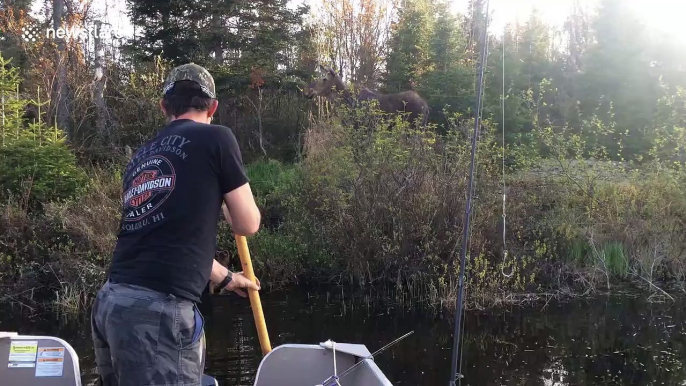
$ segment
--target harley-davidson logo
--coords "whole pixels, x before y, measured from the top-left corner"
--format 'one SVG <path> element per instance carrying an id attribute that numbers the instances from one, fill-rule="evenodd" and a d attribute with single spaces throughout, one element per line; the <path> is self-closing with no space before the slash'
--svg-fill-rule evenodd
<path id="1" fill-rule="evenodd" d="M 132 183 L 133 187 L 137 187 L 148 181 L 152 181 L 155 177 L 157 175 L 157 171 L 153 170 L 154 171 L 146 171 L 142 172 L 139 176 L 134 179 Z M 152 191 L 147 190 L 138 195 L 132 197 L 129 201 L 129 205 L 136 207 L 140 206 L 143 203 L 152 196 Z"/>
<path id="2" fill-rule="evenodd" d="M 143 161 L 135 168 L 133 173 L 127 176 L 129 182 L 125 183 L 124 197 L 123 197 L 125 216 L 125 221 L 136 221 L 150 214 L 164 202 L 174 189 L 176 176 L 172 165 L 164 156 L 153 156 Z"/>

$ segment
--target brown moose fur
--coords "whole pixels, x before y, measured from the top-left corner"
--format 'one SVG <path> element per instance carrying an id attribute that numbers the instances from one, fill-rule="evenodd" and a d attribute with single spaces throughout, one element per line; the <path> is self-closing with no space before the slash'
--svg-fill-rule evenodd
<path id="1" fill-rule="evenodd" d="M 223 266 L 228 268 L 229 264 L 229 255 L 228 251 L 217 251 L 215 254 L 215 260 L 217 260 Z M 210 294 L 214 294 L 221 293 L 221 289 L 218 289 L 216 284 L 210 281 L 209 286 L 209 290 Z"/>
<path id="2" fill-rule="evenodd" d="M 378 100 L 380 110 L 386 113 L 408 113 L 405 118 L 414 124 L 418 123 L 423 126 L 427 125 L 429 114 L 429 107 L 425 100 L 415 91 L 406 91 L 390 94 L 382 94 L 371 90 L 367 88 L 362 88 L 356 98 L 359 101 Z M 332 69 L 327 70 L 322 67 L 325 72 L 325 77 L 312 83 L 303 91 L 305 96 L 309 99 L 319 96 L 333 100 L 333 96 L 340 93 L 346 103 L 352 105 L 355 98 L 347 88 L 339 75 Z M 416 120 L 421 117 L 421 122 Z"/>

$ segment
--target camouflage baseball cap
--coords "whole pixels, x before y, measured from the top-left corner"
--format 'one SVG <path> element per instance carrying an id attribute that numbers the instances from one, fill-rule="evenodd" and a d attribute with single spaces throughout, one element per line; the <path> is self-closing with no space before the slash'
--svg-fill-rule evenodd
<path id="1" fill-rule="evenodd" d="M 214 79 L 209 72 L 203 67 L 193 63 L 188 63 L 172 69 L 164 84 L 163 93 L 164 94 L 171 90 L 177 81 L 189 80 L 197 83 L 206 95 L 211 98 L 216 98 Z"/>

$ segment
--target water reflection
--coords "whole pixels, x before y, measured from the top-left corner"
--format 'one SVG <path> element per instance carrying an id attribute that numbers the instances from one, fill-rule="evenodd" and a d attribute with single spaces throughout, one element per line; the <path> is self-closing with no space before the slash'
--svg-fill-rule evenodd
<path id="1" fill-rule="evenodd" d="M 622 295 L 554 304 L 545 307 L 505 308 L 483 312 L 472 312 L 467 315 L 463 366 L 464 385 L 532 385 L 555 386 L 592 385 L 686 385 L 686 372 L 683 365 L 686 354 L 686 337 L 683 298 L 672 304 L 649 304 L 640 296 Z M 394 385 L 445 385 L 449 376 L 452 338 L 449 318 L 417 311 L 409 311 L 378 303 L 341 301 L 334 294 L 274 293 L 263 293 L 263 306 L 273 346 L 288 343 L 317 343 L 329 338 L 341 342 L 361 342 L 373 351 L 410 330 L 415 330 L 414 334 L 375 359 Z M 204 304 L 208 350 L 207 372 L 217 377 L 224 385 L 251 386 L 261 357 L 251 312 L 245 300 L 229 297 L 215 297 L 210 304 Z M 0 329 L 57 335 L 70 341 L 79 352 L 85 382 L 93 379 L 93 356 L 87 319 L 75 320 L 57 319 L 53 316 L 23 321 L 20 311 L 2 310 Z"/>

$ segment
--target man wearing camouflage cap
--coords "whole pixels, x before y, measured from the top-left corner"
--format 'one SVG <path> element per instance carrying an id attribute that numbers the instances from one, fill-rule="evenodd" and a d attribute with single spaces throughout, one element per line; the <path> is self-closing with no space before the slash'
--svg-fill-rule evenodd
<path id="1" fill-rule="evenodd" d="M 205 68 L 191 63 L 173 69 L 165 82 L 160 106 L 169 123 L 156 136 L 138 149 L 126 167 L 123 178 L 123 207 L 117 243 L 114 251 L 107 282 L 98 293 L 92 312 L 92 326 L 97 366 L 102 382 L 106 385 L 200 385 L 204 365 L 204 343 L 203 320 L 196 305 L 208 281 L 245 296 L 245 289 L 259 290 L 259 283 L 253 283 L 240 273 L 232 273 L 213 260 L 220 209 L 226 203 L 225 217 L 236 234 L 250 235 L 258 231 L 260 218 L 244 169 L 240 151 L 231 130 L 223 126 L 210 124 L 218 105 L 213 78 Z"/>

